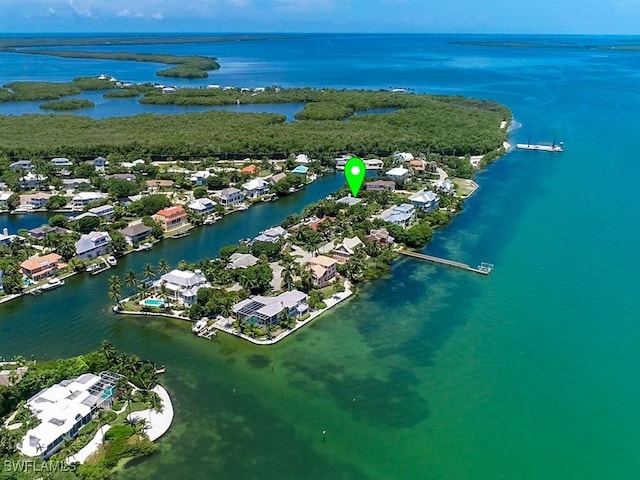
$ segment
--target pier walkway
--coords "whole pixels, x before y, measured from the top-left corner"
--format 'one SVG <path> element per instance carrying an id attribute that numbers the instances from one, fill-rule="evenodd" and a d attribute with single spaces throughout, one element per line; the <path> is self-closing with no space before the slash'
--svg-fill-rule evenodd
<path id="1" fill-rule="evenodd" d="M 474 268 L 469 265 L 459 262 L 419 253 L 405 250 L 398 250 L 399 254 L 439 264 L 446 265 L 480 274 L 487 275 L 493 270 L 493 264 L 483 262 L 479 266 Z"/>

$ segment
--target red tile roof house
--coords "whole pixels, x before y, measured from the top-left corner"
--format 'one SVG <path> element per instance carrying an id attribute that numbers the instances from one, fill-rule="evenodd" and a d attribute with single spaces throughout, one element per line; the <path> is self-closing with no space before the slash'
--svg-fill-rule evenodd
<path id="1" fill-rule="evenodd" d="M 60 255 L 53 253 L 51 253 L 43 256 L 30 258 L 21 263 L 22 273 L 33 280 L 37 281 L 57 274 L 59 270 L 65 268 L 68 264 L 63 263 Z"/>
<path id="2" fill-rule="evenodd" d="M 166 208 L 159 211 L 152 218 L 161 223 L 165 231 L 167 231 L 181 227 L 187 223 L 187 214 L 182 206 L 179 205 Z"/>

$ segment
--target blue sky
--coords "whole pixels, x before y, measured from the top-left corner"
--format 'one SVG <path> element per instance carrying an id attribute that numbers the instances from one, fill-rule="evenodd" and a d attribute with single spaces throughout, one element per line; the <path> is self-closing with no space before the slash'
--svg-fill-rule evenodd
<path id="1" fill-rule="evenodd" d="M 486 33 L 603 33 L 640 34 L 640 0 L 279 0 L 0 0 L 0 33 L 57 32 L 345 32 Z"/>

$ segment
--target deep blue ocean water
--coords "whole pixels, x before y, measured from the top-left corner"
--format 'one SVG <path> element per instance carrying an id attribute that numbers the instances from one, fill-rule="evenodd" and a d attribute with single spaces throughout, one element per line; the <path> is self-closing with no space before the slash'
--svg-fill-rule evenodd
<path id="1" fill-rule="evenodd" d="M 188 475 L 193 478 L 558 479 L 635 479 L 640 468 L 639 361 L 640 327 L 637 321 L 640 217 L 636 202 L 640 164 L 636 158 L 640 145 L 640 52 L 592 49 L 585 46 L 640 43 L 640 39 L 626 37 L 544 36 L 331 35 L 248 42 L 107 48 L 115 50 L 218 56 L 222 68 L 203 81 L 175 83 L 232 85 L 252 87 L 273 85 L 360 88 L 408 87 L 416 91 L 490 98 L 510 106 L 521 127 L 512 131 L 512 141 L 565 141 L 564 154 L 513 151 L 476 177 L 481 187 L 450 226 L 438 233 L 425 251 L 473 264 L 488 260 L 496 266 L 488 278 L 408 260 L 397 262 L 392 277 L 369 284 L 355 298 L 276 347 L 256 348 L 223 336 L 218 343 L 193 338 L 184 325 L 159 320 L 114 318 L 109 312 L 105 278 L 73 279 L 66 288 L 0 307 L 0 352 L 5 356 L 46 352 L 54 356 L 80 353 L 106 336 L 120 347 L 169 365 L 165 380 L 178 409 L 173 429 L 160 443 L 159 453 L 122 473 L 122 478 L 161 478 Z M 160 66 L 125 62 L 62 59 L 1 53 L 0 83 L 16 80 L 68 80 L 79 75 L 110 74 L 129 81 L 152 81 Z M 215 253 L 227 236 L 224 223 L 175 244 L 125 262 L 139 270 L 149 260 Z M 228 223 L 228 241 L 264 228 L 265 219 L 255 213 L 240 224 Z M 544 43 L 549 48 L 517 48 L 456 45 L 458 40 Z M 324 196 L 333 183 L 323 183 L 298 202 L 300 210 L 306 201 Z M 51 306 L 66 305 L 53 316 Z M 284 216 L 293 206 L 281 205 Z"/>

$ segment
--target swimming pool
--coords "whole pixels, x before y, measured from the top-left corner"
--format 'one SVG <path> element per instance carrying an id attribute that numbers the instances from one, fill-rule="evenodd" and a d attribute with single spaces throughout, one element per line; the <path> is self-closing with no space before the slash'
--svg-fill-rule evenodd
<path id="1" fill-rule="evenodd" d="M 141 303 L 146 306 L 158 307 L 162 307 L 166 304 L 164 300 L 156 299 L 146 299 Z"/>

